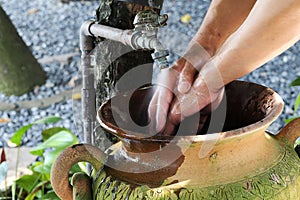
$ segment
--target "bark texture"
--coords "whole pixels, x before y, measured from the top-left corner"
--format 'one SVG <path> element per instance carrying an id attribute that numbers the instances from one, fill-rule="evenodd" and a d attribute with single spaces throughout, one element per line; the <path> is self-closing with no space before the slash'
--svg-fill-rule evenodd
<path id="1" fill-rule="evenodd" d="M 141 50 L 135 51 L 132 48 L 117 42 L 106 40 L 98 40 L 95 50 L 96 60 L 96 71 L 97 93 L 97 104 L 98 106 L 117 92 L 124 91 L 135 88 L 140 79 L 144 79 L 142 81 L 150 83 L 152 78 L 153 62 L 151 55 L 152 51 L 145 51 Z M 144 10 L 151 9 L 150 7 L 124 2 L 118 2 L 110 0 L 101 0 L 96 16 L 98 23 L 122 29 L 133 29 L 133 21 L 135 16 L 139 11 Z M 126 83 L 122 82 L 118 83 L 121 77 L 130 70 L 141 65 L 147 65 L 147 67 L 143 67 L 142 71 L 138 77 L 132 77 L 131 82 L 126 81 Z M 159 10 L 155 9 L 158 13 Z"/>
<path id="2" fill-rule="evenodd" d="M 2 8 L 0 6 L 0 92 L 1 92 L 7 95 L 21 95 L 28 92 L 34 88 L 35 86 L 43 84 L 45 82 L 46 76 L 40 65 L 34 57 L 31 52 L 22 39 L 18 34 L 14 26 Z"/>

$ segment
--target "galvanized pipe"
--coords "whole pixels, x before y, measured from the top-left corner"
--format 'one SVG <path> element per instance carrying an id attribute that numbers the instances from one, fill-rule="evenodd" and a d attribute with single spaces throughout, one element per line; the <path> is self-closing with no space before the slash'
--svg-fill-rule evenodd
<path id="1" fill-rule="evenodd" d="M 143 34 L 142 32 L 131 30 L 123 30 L 99 24 L 97 24 L 93 21 L 85 21 L 81 27 L 81 49 L 85 50 L 87 49 L 85 49 L 87 45 L 92 46 L 91 41 L 92 38 L 98 37 L 107 39 L 120 42 L 126 45 L 130 46 L 134 49 L 143 49 L 154 50 L 158 51 L 164 49 L 163 46 L 157 38 L 155 33 L 149 36 L 147 34 Z"/>
<path id="2" fill-rule="evenodd" d="M 133 47 L 131 43 L 133 32 L 132 30 L 123 30 L 116 28 L 111 27 L 99 24 L 96 24 L 94 23 L 89 26 L 90 27 L 89 30 L 90 34 L 94 36 L 94 37 L 98 37 L 107 39 L 120 42 L 124 44 L 124 45 L 128 45 L 132 47 Z"/>
<path id="3" fill-rule="evenodd" d="M 87 21 L 82 24 L 80 31 L 80 47 L 82 54 L 81 58 L 82 64 L 82 75 L 83 73 L 82 82 L 82 112 L 83 122 L 84 140 L 86 143 L 93 144 L 93 131 L 95 126 L 96 116 L 96 96 L 94 78 L 94 68 L 91 63 L 91 57 L 90 53 L 94 48 L 94 39 L 98 37 L 120 42 L 121 43 L 130 46 L 134 49 L 142 49 L 155 50 L 152 55 L 153 59 L 158 61 L 160 68 L 164 68 L 168 67 L 168 63 L 166 57 L 168 55 L 168 51 L 164 49 L 161 43 L 157 38 L 157 32 L 153 31 L 147 31 L 123 30 L 99 24 L 97 24 L 93 21 Z"/>
<path id="4" fill-rule="evenodd" d="M 94 78 L 94 68 L 91 63 L 91 53 L 94 48 L 94 38 L 90 35 L 89 30 L 90 24 L 91 26 L 92 21 L 88 21 L 83 23 L 80 30 L 80 41 L 81 59 L 82 81 L 82 108 L 83 130 L 83 138 L 85 143 L 92 144 L 93 142 L 93 130 L 95 125 L 96 117 L 96 100 Z"/>

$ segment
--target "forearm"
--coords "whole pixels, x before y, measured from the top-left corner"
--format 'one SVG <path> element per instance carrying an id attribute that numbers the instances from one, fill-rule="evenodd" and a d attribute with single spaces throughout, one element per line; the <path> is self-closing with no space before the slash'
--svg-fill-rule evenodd
<path id="1" fill-rule="evenodd" d="M 232 33 L 241 25 L 248 15 L 254 4 L 255 4 L 256 0 L 212 0 L 211 4 L 203 21 L 201 26 L 196 34 L 193 39 L 195 41 L 205 48 L 209 53 L 212 57 L 216 51 L 228 37 Z"/>
<path id="2" fill-rule="evenodd" d="M 221 76 L 224 85 L 251 72 L 271 59 L 278 55 L 291 46 L 300 39 L 300 0 L 294 0 L 279 1 L 270 0 L 258 0 L 248 17 L 238 30 L 229 37 L 208 64 L 203 69 L 201 72 L 201 76 L 205 78 L 211 84 L 221 84 L 219 83 L 213 83 L 216 77 Z M 219 87 L 222 85 L 216 85 L 213 87 Z"/>

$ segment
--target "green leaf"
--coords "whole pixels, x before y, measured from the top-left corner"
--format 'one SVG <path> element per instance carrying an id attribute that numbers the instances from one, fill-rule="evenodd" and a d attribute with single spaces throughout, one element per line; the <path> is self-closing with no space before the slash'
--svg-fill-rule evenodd
<path id="1" fill-rule="evenodd" d="M 30 193 L 33 188 L 38 184 L 38 180 L 40 179 L 41 175 L 37 173 L 33 173 L 32 175 L 25 175 L 20 178 L 17 181 L 16 179 L 16 184 L 20 187 L 24 189 L 29 193 Z"/>
<path id="2" fill-rule="evenodd" d="M 54 162 L 57 157 L 62 151 L 62 149 L 58 149 L 51 151 L 47 151 L 44 155 L 44 162 L 40 163 L 40 164 L 33 167 L 33 171 L 43 174 L 47 176 L 50 174 L 51 168 Z"/>
<path id="3" fill-rule="evenodd" d="M 29 129 L 33 126 L 33 124 L 29 124 L 29 125 L 24 126 L 18 129 L 13 135 L 10 140 L 10 141 L 18 146 L 22 145 L 21 144 L 22 139 L 24 135 L 27 131 Z"/>
<path id="4" fill-rule="evenodd" d="M 33 169 L 33 171 L 47 176 L 47 178 L 50 173 L 51 171 L 51 166 L 46 166 L 43 164 L 41 165 L 35 166 Z"/>
<path id="5" fill-rule="evenodd" d="M 31 170 L 35 173 L 41 174 L 41 176 L 40 180 L 45 181 L 49 181 L 50 179 L 50 175 L 51 167 L 53 166 L 45 166 L 44 162 L 36 162 L 32 167 L 31 165 Z"/>
<path id="6" fill-rule="evenodd" d="M 294 120 L 295 119 L 300 118 L 300 116 L 294 116 L 296 117 L 292 117 L 284 120 L 285 123 L 287 124 Z"/>
<path id="7" fill-rule="evenodd" d="M 48 139 L 52 136 L 60 132 L 61 131 L 67 131 L 71 132 L 69 129 L 61 127 L 52 127 L 54 128 L 50 128 L 42 131 L 43 142 L 44 141 Z"/>
<path id="8" fill-rule="evenodd" d="M 293 81 L 290 85 L 291 86 L 300 86 L 300 77 L 299 77 Z"/>
<path id="9" fill-rule="evenodd" d="M 300 103 L 300 93 L 299 93 L 295 101 L 294 108 L 294 112 L 296 113 L 299 107 Z"/>
<path id="10" fill-rule="evenodd" d="M 83 172 L 87 174 L 88 174 L 87 167 L 87 163 L 85 162 L 80 162 L 76 164 L 71 168 L 70 173 L 75 174 L 77 172 Z M 73 170 L 75 171 L 72 171 Z"/>
<path id="11" fill-rule="evenodd" d="M 44 162 L 36 162 L 32 167 L 31 165 L 31 170 L 34 172 L 41 173 L 42 170 L 40 169 L 43 169 Z"/>
<path id="12" fill-rule="evenodd" d="M 41 198 L 44 200 L 59 200 L 61 199 L 57 196 L 53 190 L 52 190 L 48 192 Z"/>
<path id="13" fill-rule="evenodd" d="M 35 152 L 39 150 L 42 150 L 53 147 L 54 148 L 60 149 L 64 149 L 67 147 L 78 143 L 78 140 L 76 136 L 72 133 L 68 131 L 60 131 L 60 132 L 52 136 L 44 142 L 31 150 L 31 152 Z"/>
<path id="14" fill-rule="evenodd" d="M 29 152 L 33 155 L 38 156 L 43 156 L 44 150 L 42 149 L 40 150 L 35 150 L 37 151 L 32 150 Z"/>
<path id="15" fill-rule="evenodd" d="M 78 172 L 84 172 L 88 174 L 86 171 L 86 169 L 85 164 L 86 166 L 85 162 L 79 162 L 81 163 L 77 163 L 71 167 L 73 168 L 70 169 L 70 173 L 73 174 L 77 173 Z"/>
<path id="16" fill-rule="evenodd" d="M 6 178 L 7 173 L 8 169 L 8 166 L 6 161 L 5 161 L 1 163 L 0 166 L 0 182 L 4 181 Z"/>
<path id="17" fill-rule="evenodd" d="M 30 193 L 26 196 L 25 200 L 34 200 L 34 199 L 36 195 L 36 193 Z"/>
<path id="18" fill-rule="evenodd" d="M 35 197 L 42 197 L 44 193 L 45 188 L 45 184 L 48 184 L 49 183 L 48 179 L 47 181 L 42 181 L 37 184 L 28 195 L 25 199 L 26 200 L 32 200 L 37 198 Z"/>
<path id="19" fill-rule="evenodd" d="M 62 120 L 62 118 L 54 116 L 48 116 L 50 117 L 46 117 L 44 118 L 33 122 L 32 124 L 40 124 L 51 123 L 55 123 L 61 120 Z"/>
<path id="20" fill-rule="evenodd" d="M 43 164 L 43 161 L 37 161 L 33 163 L 31 164 L 33 165 L 29 166 L 29 168 L 30 170 L 35 171 L 33 169 L 37 166 L 38 166 Z"/>
<path id="21" fill-rule="evenodd" d="M 13 199 L 14 200 L 16 196 L 16 190 L 17 186 L 16 188 L 16 182 L 13 182 L 11 189 L 11 191 Z"/>
<path id="22" fill-rule="evenodd" d="M 12 137 L 11 137 L 10 141 L 18 146 L 22 145 L 21 144 L 22 139 L 24 135 L 27 131 L 29 129 L 35 124 L 41 124 L 50 123 L 54 123 L 59 121 L 63 119 L 62 118 L 54 116 L 51 116 L 35 121 L 32 123 L 22 127 L 16 131 Z"/>
<path id="23" fill-rule="evenodd" d="M 45 165 L 52 166 L 52 164 L 53 164 L 55 160 L 62 151 L 62 149 L 55 149 L 57 150 L 50 151 L 45 153 L 44 158 L 45 159 L 44 162 Z"/>

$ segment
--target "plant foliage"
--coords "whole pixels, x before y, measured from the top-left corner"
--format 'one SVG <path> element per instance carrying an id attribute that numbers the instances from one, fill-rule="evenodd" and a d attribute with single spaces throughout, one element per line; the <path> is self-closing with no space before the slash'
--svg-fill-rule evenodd
<path id="1" fill-rule="evenodd" d="M 42 144 L 39 144 L 32 149 L 30 153 L 38 158 L 29 168 L 32 172 L 30 175 L 25 175 L 16 180 L 15 184 L 12 188 L 13 199 L 18 198 L 27 200 L 40 199 L 49 199 L 54 200 L 59 199 L 55 194 L 50 183 L 50 174 L 51 168 L 56 158 L 65 148 L 78 143 L 78 138 L 68 129 L 61 127 L 55 127 L 46 129 L 41 132 L 43 140 Z M 11 138 L 11 142 L 16 144 L 19 148 L 22 142 L 22 139 L 26 132 L 34 125 L 39 124 L 55 123 L 63 119 L 57 117 L 46 117 L 29 124 L 18 129 Z M 72 168 L 73 173 L 84 170 L 77 165 Z"/>
<path id="2" fill-rule="evenodd" d="M 295 116 L 292 117 L 284 120 L 286 124 L 287 123 L 288 123 L 294 120 L 295 119 L 299 118 L 300 116 L 298 115 L 295 115 L 298 110 L 300 105 L 300 91 L 296 98 L 294 105 L 294 114 Z M 289 85 L 294 87 L 296 86 L 300 86 L 300 77 L 296 78 L 293 82 L 292 80 L 292 83 Z"/>
<path id="3" fill-rule="evenodd" d="M 291 86 L 300 86 L 300 77 L 299 77 L 295 79 L 290 85 Z"/>

